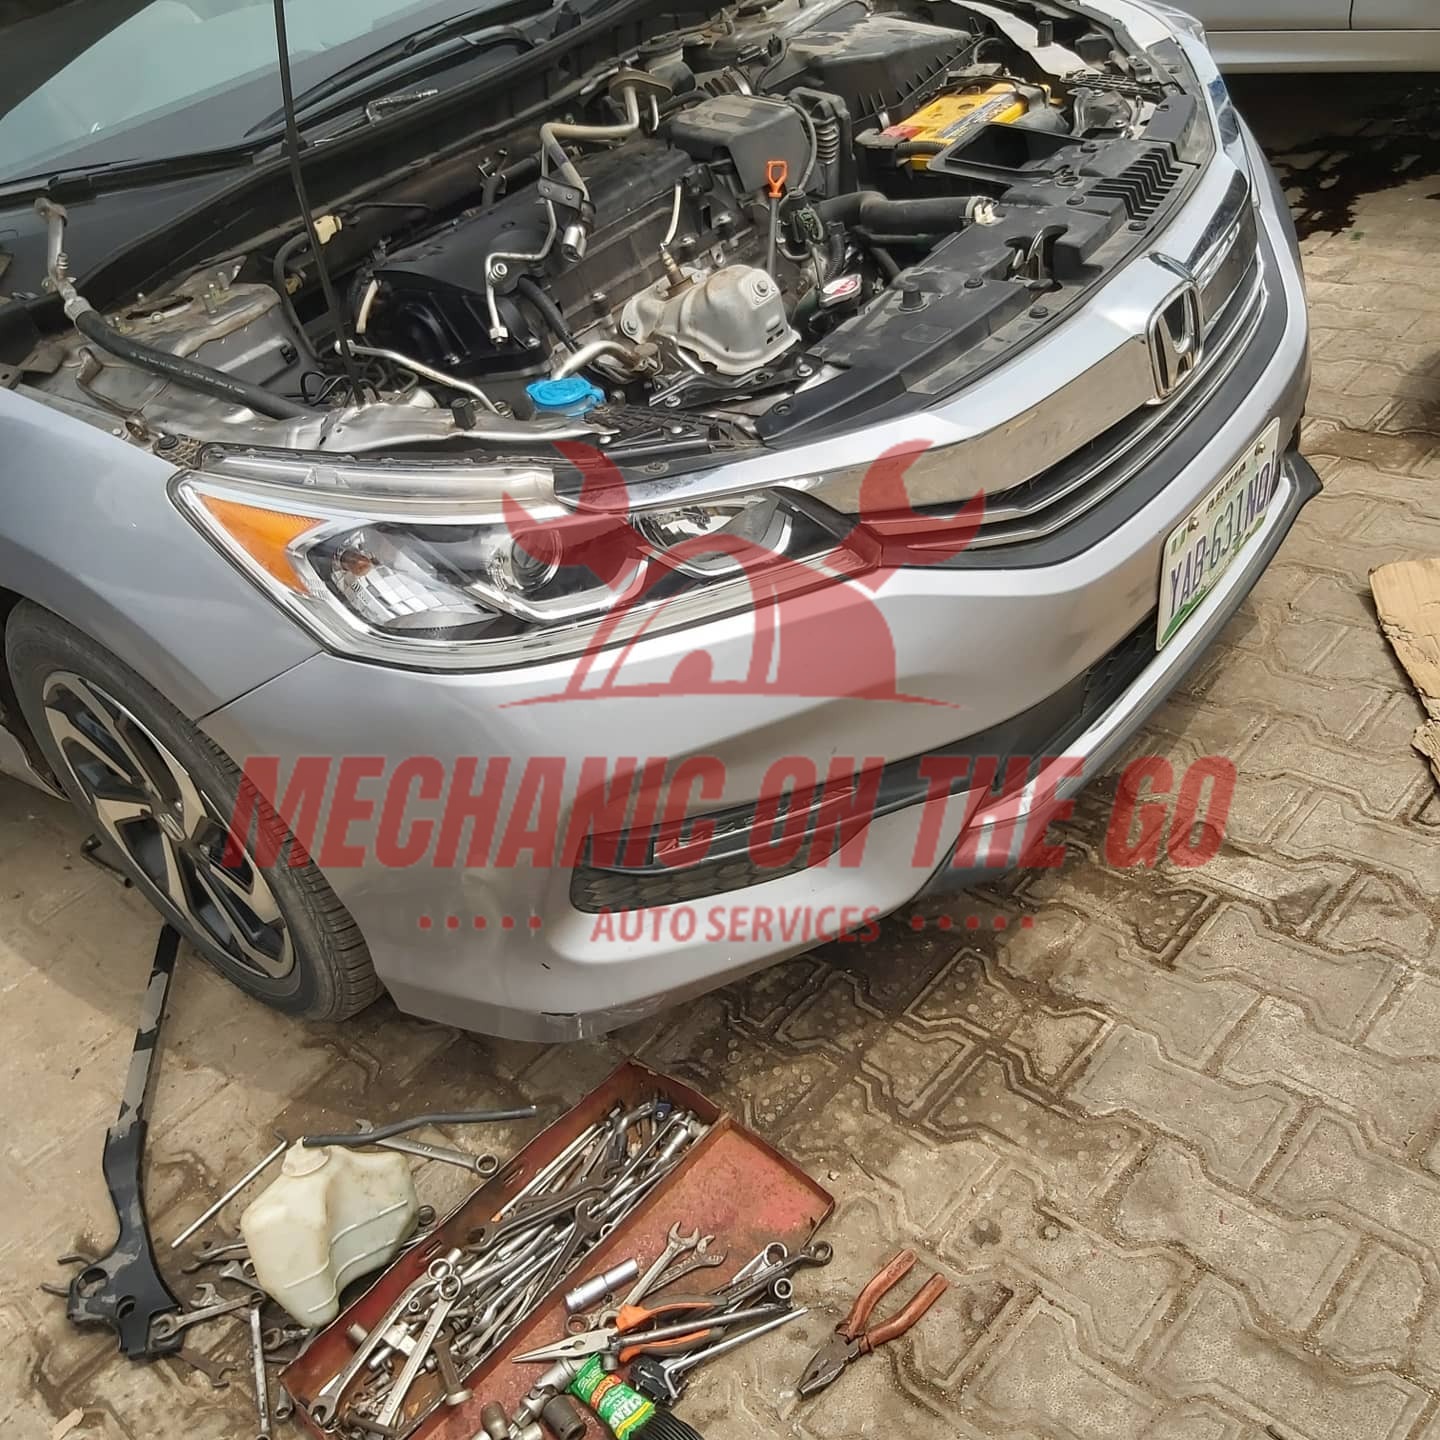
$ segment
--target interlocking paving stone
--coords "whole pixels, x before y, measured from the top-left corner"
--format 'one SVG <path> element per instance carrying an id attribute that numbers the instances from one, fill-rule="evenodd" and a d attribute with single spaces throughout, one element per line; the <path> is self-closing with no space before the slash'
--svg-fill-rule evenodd
<path id="1" fill-rule="evenodd" d="M 979 1401 L 1003 1423 L 1033 1425 L 1037 1434 L 1048 1431 L 1067 1440 L 1141 1440 L 1159 1409 L 1154 1398 L 1091 1356 L 1082 1343 L 1075 1318 L 1047 1302 L 1037 1302 L 1006 1339 L 989 1354 L 974 1387 Z"/>
<path id="2" fill-rule="evenodd" d="M 1412 1331 L 1426 1293 L 1424 1274 L 1416 1262 L 1380 1246 L 1375 1246 L 1343 1287 L 1333 1313 L 1318 1333 L 1322 1345 L 1342 1362 L 1356 1368 L 1402 1365 L 1409 1349 Z"/>
<path id="3" fill-rule="evenodd" d="M 1072 1098 L 1090 1112 L 1133 1115 L 1166 1132 L 1180 1136 L 1199 1149 L 1211 1174 L 1240 1186 L 1254 1183 L 1297 1113 L 1297 1103 L 1276 1084 L 1237 1084 L 1190 1069 L 1164 1055 L 1156 1038 L 1119 1025 L 1098 1048 L 1088 1070 L 1071 1091 Z"/>
<path id="4" fill-rule="evenodd" d="M 1422 1389 L 1393 1374 L 1355 1377 L 1259 1330 L 1251 1321 L 1241 1296 L 1216 1279 L 1201 1280 L 1189 1304 L 1168 1332 L 1156 1356 L 1155 1373 L 1159 1385 L 1175 1395 L 1215 1395 L 1254 1419 L 1306 1435 L 1328 1434 L 1372 1437 L 1376 1440 L 1403 1440 L 1428 1406 L 1428 1398 Z"/>
<path id="5" fill-rule="evenodd" d="M 1396 968 L 1382 956 L 1359 953 L 1331 954 L 1273 930 L 1259 915 L 1241 905 L 1227 904 L 1220 908 L 1176 959 L 1180 970 L 1204 976 L 1222 976 L 1244 981 L 1261 990 L 1281 996 L 1305 1010 L 1316 1030 L 1348 1038 L 1358 1033 L 1394 991 Z"/>
<path id="6" fill-rule="evenodd" d="M 1129 1240 L 1159 1245 L 1174 1244 L 1252 1295 L 1261 1310 L 1288 1329 L 1303 1332 L 1314 1319 L 1358 1247 L 1356 1237 L 1334 1221 L 1298 1219 L 1213 1182 L 1204 1173 L 1197 1156 L 1170 1142 L 1160 1141 L 1125 1184 L 1115 1211 L 1117 1229 Z"/>
<path id="7" fill-rule="evenodd" d="M 1440 1183 L 1370 1147 L 1355 1123 L 1323 1112 L 1304 1122 L 1264 1190 L 1279 1202 L 1299 1210 L 1337 1215 L 1374 1229 L 1400 1248 L 1419 1248 L 1433 1261 L 1440 1261 Z"/>
<path id="8" fill-rule="evenodd" d="M 1269 1081 L 1307 1091 L 1319 1101 L 1326 1101 L 1365 1119 L 1381 1138 L 1402 1149 L 1429 1131 L 1440 1116 L 1440 1077 L 1427 1061 L 1398 1066 L 1355 1046 L 1315 1035 L 1300 1009 L 1273 998 L 1261 1002 L 1222 1068 L 1232 1077 L 1247 1081 Z"/>

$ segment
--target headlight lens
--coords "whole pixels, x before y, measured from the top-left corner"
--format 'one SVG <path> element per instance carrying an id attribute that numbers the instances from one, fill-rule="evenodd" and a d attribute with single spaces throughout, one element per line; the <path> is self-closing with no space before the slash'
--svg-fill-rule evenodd
<path id="1" fill-rule="evenodd" d="M 1250 166 L 1244 143 L 1240 119 L 1226 84 L 1205 41 L 1203 26 L 1177 11 L 1165 13 L 1165 19 L 1187 38 L 1183 44 L 1179 39 L 1163 41 L 1149 48 L 1148 54 L 1162 70 L 1168 70 L 1201 102 L 1197 117 L 1207 132 L 1204 160 L 1214 153 L 1216 139 L 1233 162 L 1248 173 Z"/>
<path id="2" fill-rule="evenodd" d="M 753 605 L 756 588 L 810 586 L 856 572 L 862 565 L 843 545 L 848 522 L 799 497 L 759 492 L 666 510 L 569 510 L 554 501 L 548 472 L 532 468 L 470 473 L 467 499 L 437 494 L 433 469 L 406 487 L 398 467 L 382 466 L 383 484 L 369 485 L 370 468 L 327 465 L 322 474 L 294 457 L 237 457 L 176 481 L 175 499 L 196 525 L 246 573 L 333 650 L 424 668 L 484 668 L 581 652 L 592 644 L 618 642 L 642 626 L 650 634 Z"/>
<path id="3" fill-rule="evenodd" d="M 1158 0 L 1151 0 L 1151 8 L 1173 29 L 1178 33 L 1186 35 L 1202 43 L 1206 43 L 1206 34 L 1202 22 L 1193 15 L 1180 8 L 1163 3 Z"/>

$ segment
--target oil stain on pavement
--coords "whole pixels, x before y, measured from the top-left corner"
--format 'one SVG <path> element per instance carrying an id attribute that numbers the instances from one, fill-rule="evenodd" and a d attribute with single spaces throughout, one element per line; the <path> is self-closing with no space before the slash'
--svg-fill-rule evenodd
<path id="1" fill-rule="evenodd" d="M 1238 76 L 1231 85 L 1233 97 L 1263 143 L 1290 199 L 1300 238 L 1353 230 L 1360 199 L 1440 172 L 1440 82 L 1430 76 Z M 1440 189 L 1426 198 L 1440 203 Z"/>

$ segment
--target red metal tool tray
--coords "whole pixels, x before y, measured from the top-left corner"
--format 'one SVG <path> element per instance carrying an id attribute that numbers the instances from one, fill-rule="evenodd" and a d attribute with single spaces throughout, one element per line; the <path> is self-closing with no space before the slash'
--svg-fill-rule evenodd
<path id="1" fill-rule="evenodd" d="M 696 1277 L 708 1291 L 720 1286 L 769 1242 L 780 1241 L 792 1251 L 805 1245 L 833 1208 L 833 1198 L 804 1172 L 695 1091 L 634 1061 L 625 1063 L 567 1113 L 530 1141 L 508 1166 L 463 1202 L 425 1242 L 406 1252 L 327 1327 L 281 1377 L 297 1406 L 296 1413 L 317 1436 L 324 1433 L 309 1417 L 309 1402 L 354 1352 L 346 1331 L 356 1324 L 368 1330 L 430 1260 L 461 1240 L 589 1125 L 603 1117 L 619 1100 L 627 1109 L 658 1093 L 712 1126 L 675 1169 L 535 1310 L 508 1341 L 466 1379 L 473 1397 L 464 1405 L 436 1410 L 415 1433 L 415 1440 L 470 1440 L 480 1428 L 480 1408 L 496 1400 L 510 1413 L 544 1366 L 511 1364 L 508 1356 L 564 1336 L 566 1317 L 561 1294 L 583 1279 L 633 1256 L 644 1267 L 664 1249 L 672 1223 L 716 1237 L 712 1248 L 725 1252 L 727 1262 Z M 441 1384 L 437 1376 L 421 1375 L 407 1398 L 406 1414 L 415 1415 L 431 1400 Z M 608 1433 L 592 1416 L 588 1433 L 598 1437 Z"/>

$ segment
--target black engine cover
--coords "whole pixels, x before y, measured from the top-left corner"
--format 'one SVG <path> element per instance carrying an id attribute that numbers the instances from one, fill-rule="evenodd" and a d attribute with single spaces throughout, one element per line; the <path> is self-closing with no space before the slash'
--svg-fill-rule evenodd
<path id="1" fill-rule="evenodd" d="M 562 262 L 556 245 L 546 263 L 508 262 L 509 274 L 499 290 L 501 316 L 512 338 L 498 346 L 491 339 L 484 280 L 487 257 L 497 252 L 534 254 L 542 247 L 549 226 L 544 205 L 533 184 L 498 201 L 487 210 L 466 215 L 414 245 L 394 251 L 374 273 L 382 287 L 367 330 L 367 341 L 402 351 L 458 374 L 523 373 L 535 364 L 536 351 L 550 343 L 541 320 L 526 301 L 514 294 L 514 281 L 523 273 L 534 273 L 573 326 L 595 314 L 590 296 L 599 291 L 613 297 L 612 304 L 662 275 L 658 248 L 669 225 L 674 189 L 695 166 L 690 156 L 656 140 L 635 139 L 608 151 L 595 152 L 576 161 L 595 205 L 595 222 L 585 260 L 576 266 Z"/>
<path id="2" fill-rule="evenodd" d="M 792 37 L 784 57 L 768 80 L 767 89 L 787 91 L 797 85 L 811 86 L 843 97 L 857 131 L 878 122 L 883 114 L 904 115 L 933 88 L 936 81 L 975 46 L 971 33 L 909 20 L 901 15 L 868 15 L 857 23 L 821 23 Z"/>

